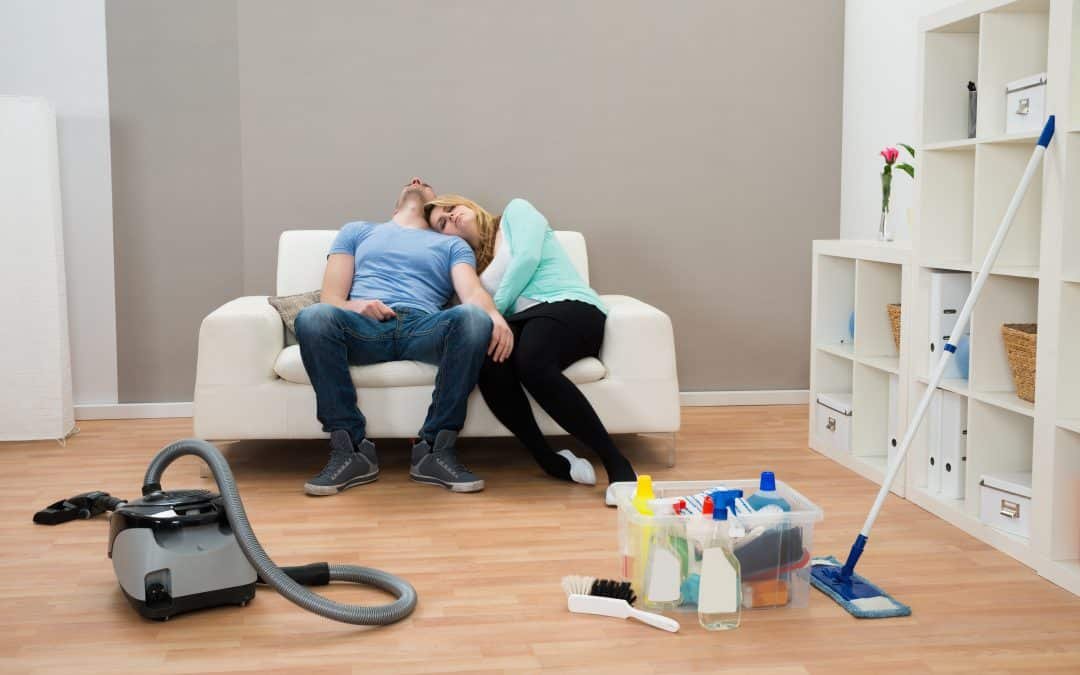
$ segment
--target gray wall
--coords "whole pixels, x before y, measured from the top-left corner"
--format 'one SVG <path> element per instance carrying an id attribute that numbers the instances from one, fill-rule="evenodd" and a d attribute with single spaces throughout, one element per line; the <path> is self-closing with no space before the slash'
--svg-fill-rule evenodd
<path id="1" fill-rule="evenodd" d="M 237 74 L 236 3 L 210 0 L 161 1 L 109 0 L 106 7 L 114 201 L 119 402 L 192 401 L 197 333 L 202 318 L 223 302 L 243 294 L 243 259 L 240 167 L 239 88 Z"/>
<path id="2" fill-rule="evenodd" d="M 277 235 L 287 228 L 336 228 L 348 220 L 385 218 L 402 181 L 421 174 L 439 190 L 464 193 L 498 211 L 512 196 L 527 196 L 557 227 L 583 230 L 589 243 L 593 284 L 599 291 L 632 294 L 665 309 L 674 320 L 683 390 L 805 388 L 808 380 L 810 241 L 838 235 L 843 0 L 740 3 L 705 0 L 669 3 L 613 1 L 531 3 L 490 0 L 438 3 L 259 0 L 199 4 L 109 0 L 111 104 L 140 132 L 115 137 L 114 181 L 129 180 L 117 193 L 118 295 L 120 335 L 121 398 L 149 400 L 190 396 L 198 319 L 232 295 L 272 293 Z M 142 258 L 162 239 L 184 252 L 168 264 Z M 176 116 L 171 104 L 188 102 L 186 114 Z M 149 279 L 159 283 L 152 289 L 129 287 Z M 180 136 L 201 139 L 199 152 Z"/>

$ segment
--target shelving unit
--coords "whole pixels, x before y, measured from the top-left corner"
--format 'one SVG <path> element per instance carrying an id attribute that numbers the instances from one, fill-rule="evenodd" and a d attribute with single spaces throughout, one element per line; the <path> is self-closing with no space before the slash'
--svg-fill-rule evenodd
<path id="1" fill-rule="evenodd" d="M 974 245 L 972 260 L 976 266 L 985 258 L 1002 216 L 1027 165 L 1036 139 L 1032 138 L 1023 143 L 993 144 L 977 144 L 975 152 L 976 175 L 974 198 Z M 1040 168 L 1022 202 L 995 264 L 995 270 L 1001 267 L 1024 267 L 1034 273 L 1038 271 L 1042 208 L 1042 169 Z"/>
<path id="2" fill-rule="evenodd" d="M 833 314 L 856 312 L 855 342 L 832 349 L 815 342 L 811 370 L 811 392 L 851 391 L 854 411 L 852 453 L 833 459 L 879 482 L 885 466 L 876 444 L 881 427 L 888 424 L 888 376 L 893 371 L 900 376 L 900 430 L 926 390 L 930 369 L 930 281 L 933 270 L 977 273 L 1033 148 L 1039 133 L 1005 134 L 1005 83 L 1037 73 L 1047 72 L 1047 111 L 1057 114 L 1057 133 L 1024 200 L 971 319 L 969 379 L 946 379 L 939 388 L 960 395 L 967 414 L 966 467 L 962 500 L 928 490 L 929 442 L 926 421 L 915 438 L 894 491 L 966 532 L 1016 558 L 1056 584 L 1080 595 L 1080 0 L 966 0 L 921 21 L 918 180 L 916 184 L 917 214 L 911 247 L 853 242 L 814 242 L 814 340 L 828 334 L 820 323 L 822 303 L 842 291 L 844 308 L 832 307 Z M 1032 472 L 1031 531 L 1027 538 L 1003 533 L 979 520 L 980 480 L 985 473 Z M 1003 323 L 1038 323 L 1035 404 L 1017 398 L 1000 330 Z M 903 340 L 898 354 L 886 349 L 874 307 L 897 301 L 897 293 L 903 296 Z M 979 94 L 975 138 L 968 138 L 968 81 L 976 81 Z M 825 359 L 842 360 L 844 368 L 837 368 Z"/>
<path id="3" fill-rule="evenodd" d="M 906 363 L 902 350 L 895 348 L 887 304 L 903 303 L 904 289 L 910 283 L 911 251 L 907 243 L 890 243 L 832 240 L 814 242 L 812 329 L 814 340 L 811 361 L 811 401 L 816 401 L 818 393 L 850 393 L 853 405 L 851 453 L 839 453 L 814 436 L 816 407 L 811 405 L 810 447 L 879 484 L 886 470 L 889 439 L 889 379 L 892 374 L 902 378 Z M 905 397 L 900 396 L 897 412 L 901 419 L 906 412 Z M 897 479 L 892 492 L 902 496 L 905 482 Z M 855 317 L 855 331 L 852 337 L 849 327 L 852 311 Z M 901 334 L 905 331 L 902 318 Z"/>
<path id="4" fill-rule="evenodd" d="M 1080 274 L 1080 236 L 1073 232 L 1080 221 L 1076 194 L 1080 185 L 1080 133 L 1058 133 L 1019 210 L 970 321 L 970 380 L 949 380 L 940 387 L 964 396 L 967 408 L 967 459 L 964 500 L 948 499 L 927 492 L 927 445 L 924 433 L 912 447 L 908 465 L 909 499 L 1033 568 L 1038 572 L 1080 595 L 1080 435 L 1072 429 L 1080 426 L 1080 285 L 1067 280 Z M 1071 129 L 1080 118 L 1080 90 L 1072 86 L 1080 77 L 1080 0 L 970 0 L 922 21 L 921 175 L 915 191 L 919 215 L 913 243 L 917 264 L 911 322 L 916 335 L 928 335 L 929 275 L 933 267 L 976 273 L 1035 146 L 1038 132 L 1005 135 L 1006 83 L 1040 72 L 1047 72 L 1047 111 L 1058 114 L 1058 129 Z M 979 520 L 980 479 L 985 473 L 1032 472 L 1032 530 L 1029 539 L 1005 534 Z M 1016 394 L 1000 330 L 1004 323 L 1038 323 L 1036 404 L 1020 400 Z M 930 362 L 925 347 L 906 346 L 914 356 L 907 405 L 914 406 L 926 388 Z M 967 91 L 961 76 L 976 80 L 979 93 L 975 139 L 966 139 Z"/>
<path id="5" fill-rule="evenodd" d="M 1002 324 L 1029 323 L 1038 323 L 1038 280 L 991 275 L 984 288 L 971 322 L 972 342 L 970 370 L 972 395 L 978 399 L 1014 411 L 1023 411 L 1030 417 L 1034 412 L 1034 405 L 1017 397 L 1001 331 Z"/>
<path id="6" fill-rule="evenodd" d="M 1060 313 L 1061 321 L 1058 342 L 1059 347 L 1057 380 L 1058 384 L 1057 407 L 1056 414 L 1061 427 L 1080 433 L 1080 338 L 1080 283 L 1063 282 Z"/>
<path id="7" fill-rule="evenodd" d="M 1065 198 L 1065 223 L 1062 241 L 1062 252 L 1063 258 L 1062 279 L 1080 284 L 1080 190 L 1067 190 Z M 1063 141 L 1066 146 L 1067 160 L 1067 176 L 1080 176 L 1080 129 L 1061 135 L 1058 141 Z M 1080 59 L 1074 64 L 1074 70 L 1080 78 Z"/>

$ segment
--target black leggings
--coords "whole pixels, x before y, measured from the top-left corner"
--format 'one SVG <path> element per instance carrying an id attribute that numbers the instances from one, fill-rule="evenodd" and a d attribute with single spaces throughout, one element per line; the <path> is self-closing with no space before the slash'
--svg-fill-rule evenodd
<path id="1" fill-rule="evenodd" d="M 583 442 L 599 455 L 611 482 L 636 480 L 636 475 L 630 463 L 616 447 L 593 408 L 581 392 L 561 371 L 581 358 L 598 356 L 603 339 L 605 314 L 586 302 L 562 301 L 536 305 L 507 318 L 516 339 L 513 350 L 507 361 L 496 363 L 488 357 L 480 372 L 479 386 L 486 402 L 494 414 L 530 451 L 543 470 L 556 478 L 570 480 L 570 465 L 567 459 L 557 454 L 543 436 L 532 413 L 525 391 L 565 430 Z"/>

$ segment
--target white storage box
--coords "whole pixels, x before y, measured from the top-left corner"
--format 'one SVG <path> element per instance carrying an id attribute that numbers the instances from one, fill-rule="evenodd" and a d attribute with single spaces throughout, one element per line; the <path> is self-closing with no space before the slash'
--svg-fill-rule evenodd
<path id="1" fill-rule="evenodd" d="M 1044 124 L 1046 119 L 1046 73 L 1040 73 L 1006 84 L 1006 134 L 1040 131 Z"/>
<path id="2" fill-rule="evenodd" d="M 1031 508 L 1031 473 L 984 474 L 980 480 L 980 519 L 992 527 L 1017 536 L 1028 538 L 1030 534 Z"/>
<path id="3" fill-rule="evenodd" d="M 852 404 L 852 396 L 848 393 L 819 393 L 817 397 L 815 421 L 815 432 L 818 442 L 834 452 L 851 453 L 851 422 L 853 413 Z"/>

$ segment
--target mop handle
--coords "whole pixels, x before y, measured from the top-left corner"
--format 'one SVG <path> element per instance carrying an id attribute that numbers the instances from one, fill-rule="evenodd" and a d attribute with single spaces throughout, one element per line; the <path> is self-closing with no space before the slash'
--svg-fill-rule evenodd
<path id="1" fill-rule="evenodd" d="M 924 417 L 933 396 L 956 349 L 956 343 L 966 328 L 979 295 L 988 278 L 1021 203 L 1034 176 L 1044 156 L 1047 147 L 1054 133 L 1055 117 L 1050 115 L 1019 184 L 1010 202 L 959 316 L 913 417 L 909 423 L 894 460 L 888 467 L 877 496 L 860 533 L 863 538 L 867 538 L 880 511 L 912 441 Z"/>

